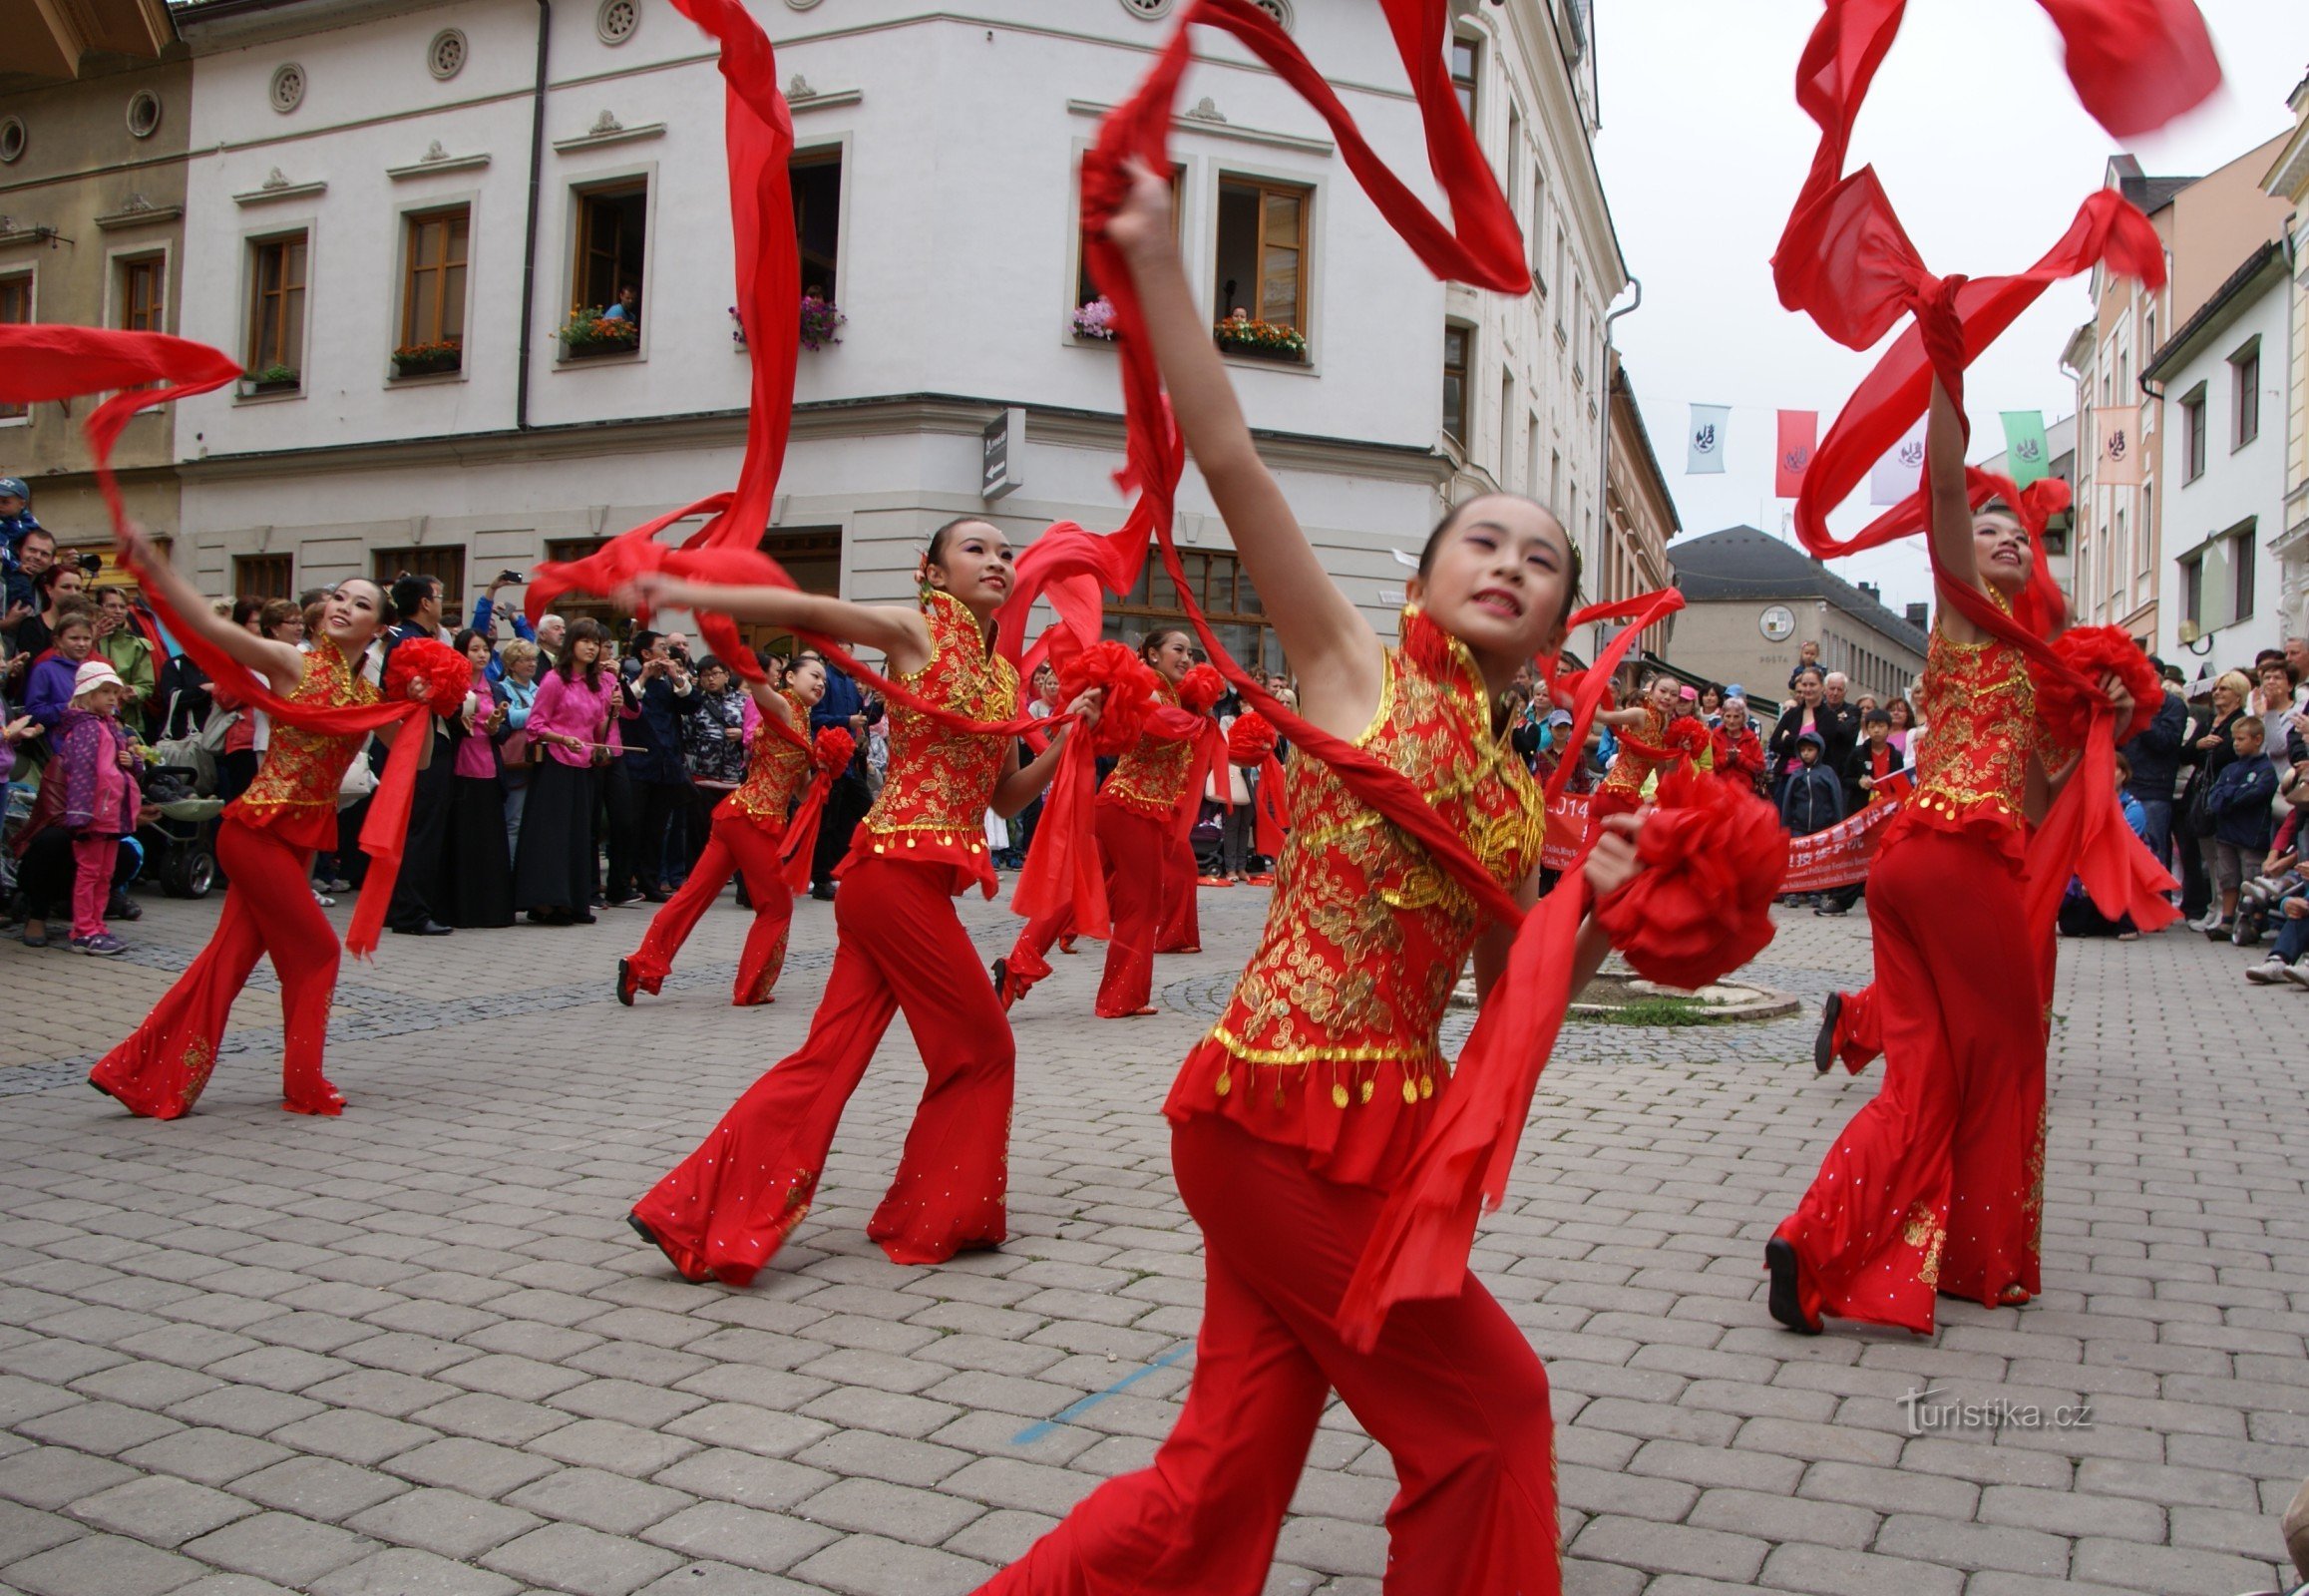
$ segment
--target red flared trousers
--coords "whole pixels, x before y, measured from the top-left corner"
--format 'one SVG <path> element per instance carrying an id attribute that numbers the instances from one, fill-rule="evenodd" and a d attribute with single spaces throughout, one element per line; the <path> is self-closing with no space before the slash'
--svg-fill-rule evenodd
<path id="1" fill-rule="evenodd" d="M 897 1264 L 929 1264 L 1005 1239 L 1006 1143 L 1013 1088 L 1014 1049 L 1009 1026 L 948 892 L 953 869 L 871 858 L 849 866 L 834 904 L 839 948 L 804 1045 L 758 1078 L 696 1150 L 654 1187 L 633 1212 L 686 1277 L 747 1285 L 808 1210 L 841 1114 L 894 1015 L 903 1009 L 929 1078 L 891 1187 L 869 1223 L 868 1233 Z"/>
<path id="2" fill-rule="evenodd" d="M 1168 823 L 1112 803 L 1097 805 L 1095 832 L 1112 926 L 1095 1011 L 1100 1017 L 1123 1017 L 1139 1013 L 1149 1002 L 1159 921 L 1169 874 L 1166 857 Z M 1051 946 L 1074 926 L 1070 906 L 1027 921 L 1006 959 L 1015 994 L 1020 996 L 1051 973 L 1045 958 Z"/>
<path id="3" fill-rule="evenodd" d="M 228 816 L 217 830 L 216 854 L 230 880 L 210 941 L 140 1026 L 95 1066 L 89 1079 L 137 1114 L 171 1120 L 192 1110 L 209 1078 L 231 1006 L 261 956 L 269 956 L 282 991 L 284 1105 L 298 1111 L 332 1114 L 341 1106 L 321 1070 L 327 1020 L 339 965 L 339 945 L 309 886 L 311 855 Z"/>
<path id="4" fill-rule="evenodd" d="M 1833 1034 L 1833 1042 L 1837 1057 L 1851 1074 L 1858 1074 L 1883 1051 L 1882 1020 L 1875 987 L 1871 985 L 1856 992 L 1842 994 L 1842 1003 Z"/>
<path id="5" fill-rule="evenodd" d="M 1159 822 L 1163 835 L 1163 862 L 1159 924 L 1153 951 L 1163 954 L 1189 954 L 1201 952 L 1198 907 L 1198 870 L 1191 840 L 1173 817 Z"/>
<path id="6" fill-rule="evenodd" d="M 1931 1333 L 1937 1291 L 1994 1306 L 2009 1287 L 2040 1291 L 2038 1240 L 2042 1211 L 2046 1085 L 2041 962 L 2025 931 L 2018 871 L 1985 842 L 1918 826 L 1878 856 L 1869 881 L 1877 1002 L 1885 1065 L 1883 1089 L 1842 1131 L 1798 1208 L 1776 1230 L 1798 1253 L 1803 1309 Z"/>
<path id="7" fill-rule="evenodd" d="M 1554 1596 L 1560 1589 L 1551 1415 L 1545 1374 L 1526 1337 L 1470 1273 L 1457 1298 L 1396 1306 L 1372 1353 L 1352 1353 L 1339 1339 L 1332 1322 L 1384 1194 L 1315 1178 L 1298 1150 L 1257 1139 L 1220 1116 L 1200 1115 L 1172 1130 L 1178 1189 L 1204 1234 L 1208 1284 L 1192 1382 L 1179 1421 L 1149 1468 L 1105 1482 L 1017 1563 L 981 1588 L 998 1596 L 1255 1596 L 1266 1587 L 1276 1540 L 1329 1393 L 1334 1389 L 1393 1461 L 1400 1488 L 1386 1514 L 1390 1545 L 1384 1588 L 1390 1596 Z"/>
<path id="8" fill-rule="evenodd" d="M 713 819 L 708 841 L 682 887 L 657 911 L 638 950 L 626 961 L 641 990 L 656 995 L 682 945 L 732 876 L 742 872 L 755 915 L 744 944 L 733 988 L 732 1003 L 741 1006 L 768 1003 L 786 956 L 793 905 L 792 893 L 781 876 L 780 846 L 783 834 L 766 831 L 751 817 L 730 812 L 726 803 Z"/>

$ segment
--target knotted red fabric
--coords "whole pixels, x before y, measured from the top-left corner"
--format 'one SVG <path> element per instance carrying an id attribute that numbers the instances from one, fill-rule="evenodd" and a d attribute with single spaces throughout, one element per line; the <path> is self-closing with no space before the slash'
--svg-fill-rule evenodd
<path id="1" fill-rule="evenodd" d="M 808 887 L 817 839 L 831 785 L 848 768 L 855 754 L 855 740 L 850 731 L 841 725 L 820 728 L 812 748 L 814 774 L 787 825 L 783 841 L 781 878 L 790 889 L 798 892 Z M 773 723 L 778 734 L 799 745 L 808 746 L 799 730 L 774 717 L 764 716 L 765 729 L 756 735 L 769 734 L 767 727 Z"/>

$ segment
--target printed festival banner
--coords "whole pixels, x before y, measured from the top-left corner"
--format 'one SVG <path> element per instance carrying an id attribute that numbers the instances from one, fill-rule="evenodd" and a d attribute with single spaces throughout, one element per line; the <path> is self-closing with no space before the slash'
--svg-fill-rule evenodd
<path id="1" fill-rule="evenodd" d="M 1903 503 L 1920 488 L 1925 450 L 1925 419 L 1920 417 L 1896 445 L 1879 459 L 1870 474 L 1870 505 L 1891 506 Z"/>
<path id="2" fill-rule="evenodd" d="M 2094 476 L 2098 486 L 2140 486 L 2144 480 L 2139 429 L 2141 407 L 2135 406 L 2098 408 L 2094 413 L 2098 446 Z"/>
<path id="3" fill-rule="evenodd" d="M 1902 770 L 1887 778 L 1877 791 L 1887 795 L 1827 831 L 1790 839 L 1787 872 L 1782 884 L 1782 893 L 1811 893 L 1863 882 L 1884 827 L 1902 807 L 1901 800 L 1914 789 L 1913 772 Z M 1582 850 L 1589 824 L 1589 794 L 1564 794 L 1549 805 L 1541 866 L 1558 873 L 1574 867 Z"/>
<path id="4" fill-rule="evenodd" d="M 2000 412 L 2006 441 L 2008 460 L 2011 468 L 2008 474 L 2015 485 L 2023 488 L 2050 475 L 2051 463 L 2042 410 Z"/>
<path id="5" fill-rule="evenodd" d="M 1816 447 L 1818 424 L 1818 412 L 1783 410 L 1777 411 L 1777 447 L 1775 455 L 1774 484 L 1775 497 L 1792 499 L 1799 496 L 1802 478 Z"/>
<path id="6" fill-rule="evenodd" d="M 1724 451 L 1731 407 L 1693 404 L 1691 408 L 1691 419 L 1688 443 L 1688 474 L 1722 474 L 1726 471 Z"/>

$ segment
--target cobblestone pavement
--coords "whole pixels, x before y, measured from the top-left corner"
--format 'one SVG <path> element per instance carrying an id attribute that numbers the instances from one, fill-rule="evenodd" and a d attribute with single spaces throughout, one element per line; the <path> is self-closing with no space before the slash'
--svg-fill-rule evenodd
<path id="1" fill-rule="evenodd" d="M 252 992 L 198 1115 L 168 1126 L 128 1119 L 78 1079 L 185 962 L 213 909 L 151 899 L 130 962 L 0 949 L 0 1587 L 39 1596 L 494 1596 L 521 1591 L 933 1596 L 967 1590 L 1105 1475 L 1143 1463 L 1170 1423 L 1191 1363 L 1201 1261 L 1168 1173 L 1161 1095 L 1248 946 L 1264 892 L 1205 893 L 1206 955 L 1163 961 L 1158 1017 L 1091 1021 L 1094 958 L 1070 959 L 1021 1011 L 1009 1245 L 933 1270 L 895 1269 L 862 1236 L 920 1087 L 902 1027 L 854 1101 L 813 1214 L 753 1291 L 683 1285 L 623 1227 L 623 1211 L 803 1029 L 831 951 L 827 906 L 803 903 L 780 1001 L 740 1012 L 724 1002 L 745 916 L 717 907 L 663 998 L 618 1008 L 609 974 L 644 922 L 620 911 L 593 928 L 395 939 L 342 985 L 329 1070 L 353 1106 L 334 1123 L 279 1112 L 271 998 Z M 1476 1265 L 1546 1359 L 1555 1394 L 1569 1590 L 1674 1596 L 1742 1589 L 1960 1596 L 2124 1590 L 2222 1596 L 2274 1583 L 2279 1514 L 2309 1467 L 2309 1203 L 2282 1137 L 2299 1112 L 2309 993 L 2245 987 L 2236 951 L 2175 935 L 2066 950 L 2055 1050 L 2044 1299 L 2022 1312 L 1948 1304 L 1936 1339 L 1842 1328 L 1805 1340 L 1772 1329 L 1761 1303 L 1760 1244 L 1878 1077 L 1816 1079 L 1807 1065 L 1811 1016 L 1736 1028 L 1568 1027 L 1537 1103 L 1507 1206 L 1480 1230 Z M 1323 1423 L 1269 1591 L 1376 1596 L 1390 1464 L 1336 1404 Z M 1757 973 L 1810 999 L 1866 971 L 1867 924 L 1794 915 Z M 1902 1396 L 1930 1384 L 1943 1400 L 2090 1407 L 2090 1426 L 1911 1429 Z M 997 904 L 963 913 L 989 955 L 1015 925 Z"/>

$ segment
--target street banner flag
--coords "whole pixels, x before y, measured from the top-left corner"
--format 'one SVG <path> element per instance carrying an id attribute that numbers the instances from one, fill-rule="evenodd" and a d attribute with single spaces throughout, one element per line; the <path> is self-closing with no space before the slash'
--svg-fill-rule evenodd
<path id="1" fill-rule="evenodd" d="M 1818 420 L 1817 411 L 1783 410 L 1777 411 L 1777 445 L 1774 473 L 1774 497 L 1792 499 L 1798 496 L 1803 476 L 1816 447 Z"/>
<path id="2" fill-rule="evenodd" d="M 2138 406 L 2098 408 L 2095 412 L 2095 428 L 2098 439 L 2095 480 L 2101 486 L 2139 486 L 2144 482 Z"/>
<path id="3" fill-rule="evenodd" d="M 1784 890 L 1814 892 L 1863 882 L 1884 830 L 1914 790 L 1913 771 L 1896 771 L 1875 787 L 1872 800 L 1846 820 L 1824 832 L 1789 839 L 1788 872 L 1782 883 Z M 1592 795 L 1566 793 L 1549 802 L 1541 865 L 1560 872 L 1576 867 L 1588 829 Z"/>
<path id="4" fill-rule="evenodd" d="M 1877 462 L 1870 475 L 1870 503 L 1875 507 L 1901 504 L 1919 489 L 1925 453 L 1925 420 L 1920 417 L 1907 434 Z"/>
<path id="5" fill-rule="evenodd" d="M 2002 412 L 2001 416 L 2007 447 L 2009 470 L 2007 474 L 2017 487 L 2025 487 L 2050 475 L 2050 457 L 2043 414 L 2040 410 Z"/>
<path id="6" fill-rule="evenodd" d="M 1691 424 L 1688 442 L 1688 474 L 1721 474 L 1725 472 L 1724 449 L 1731 407 L 1693 404 L 1691 408 Z"/>

